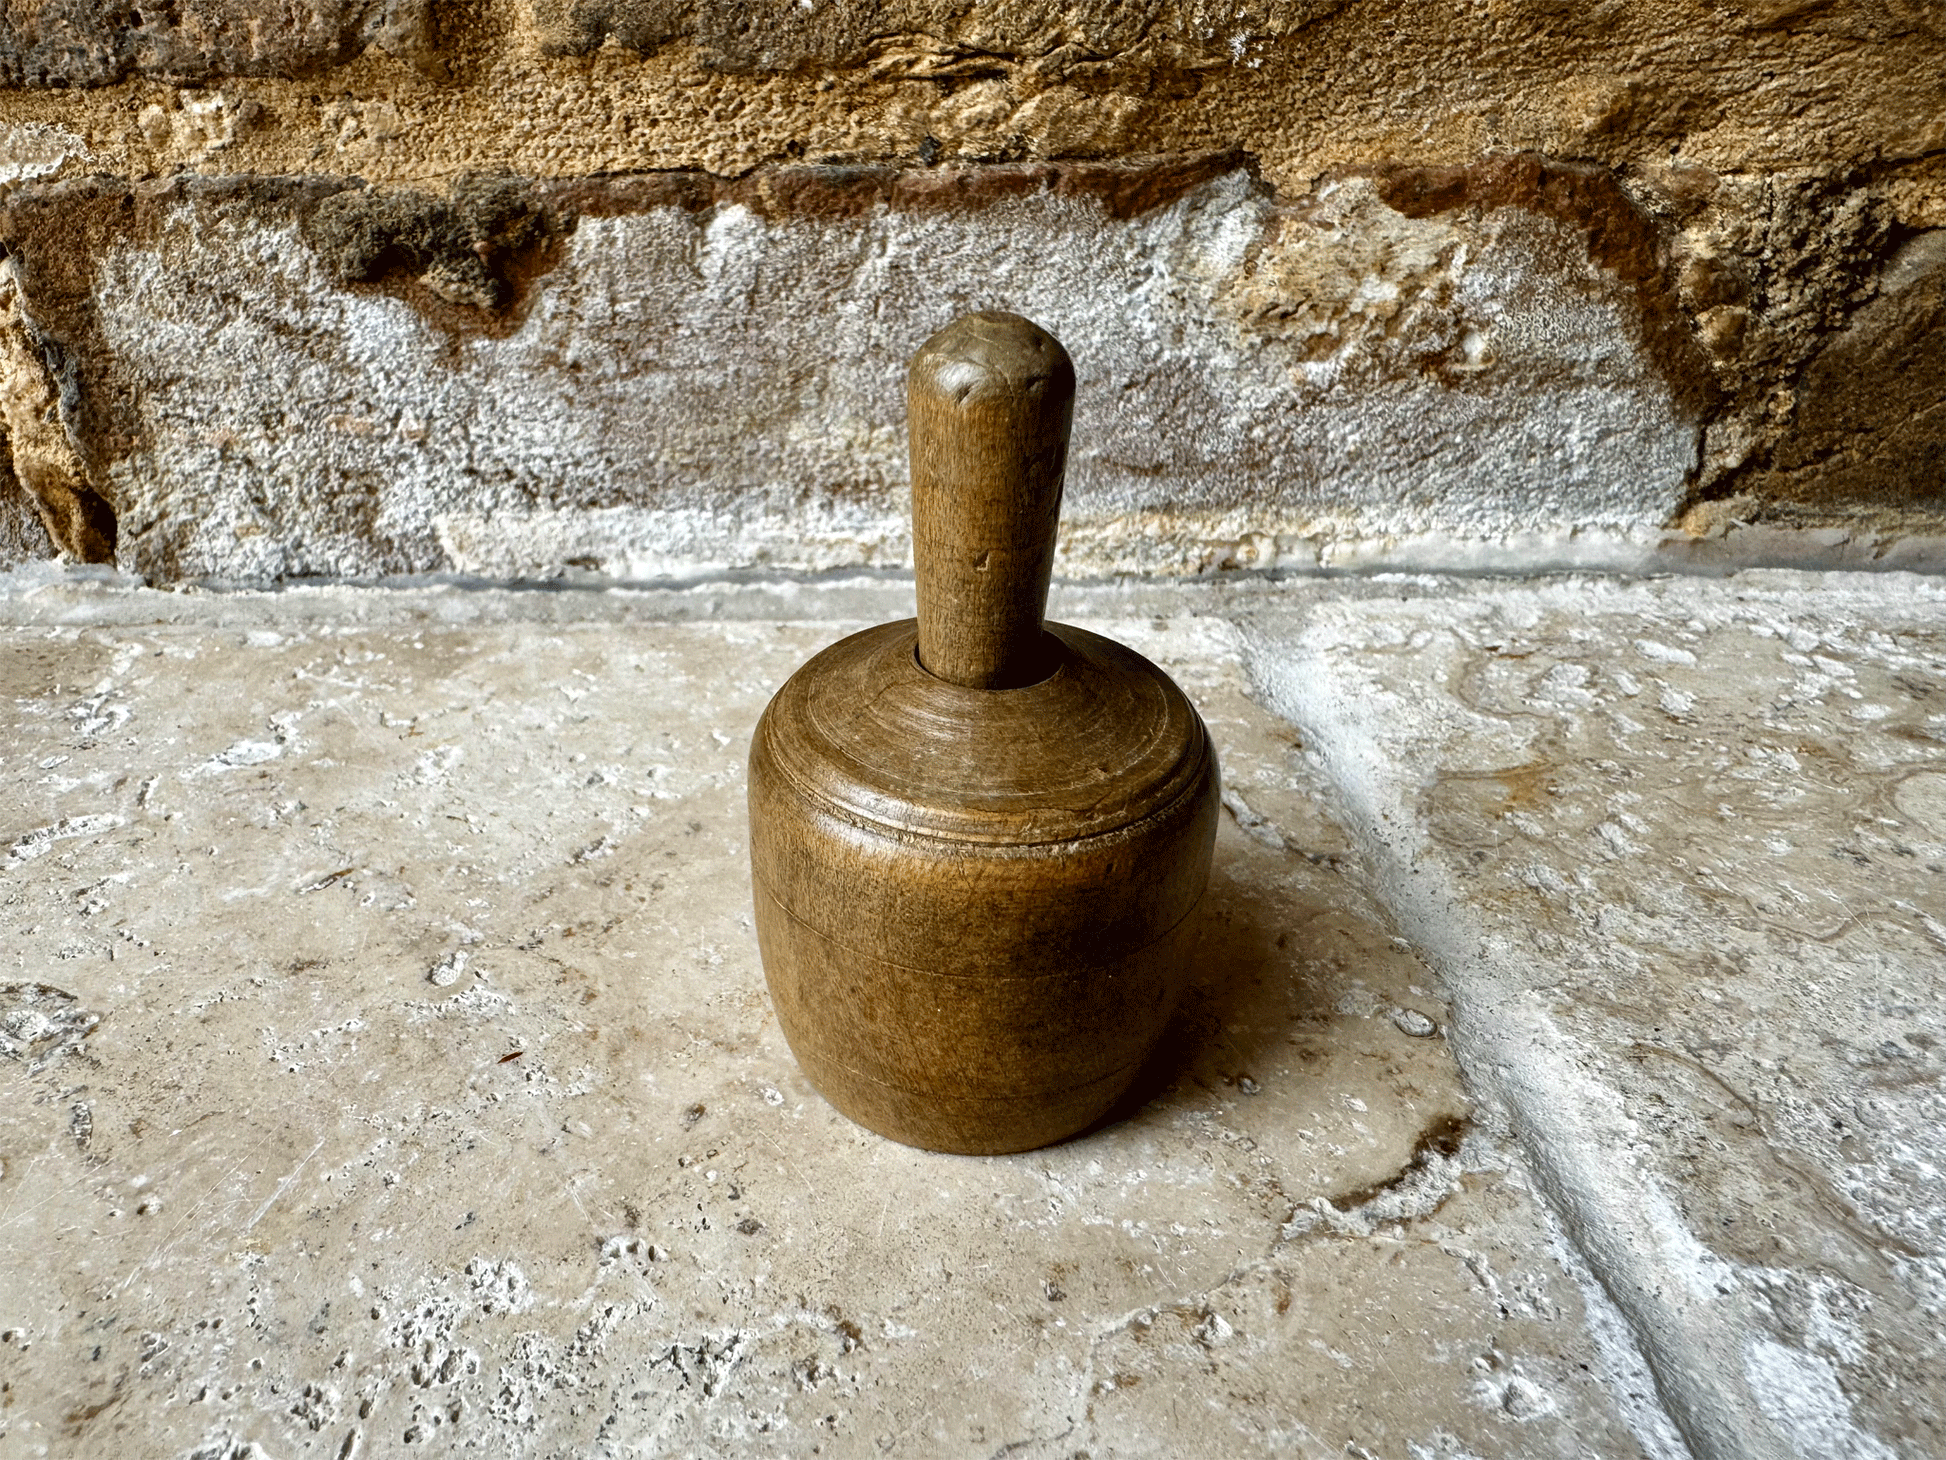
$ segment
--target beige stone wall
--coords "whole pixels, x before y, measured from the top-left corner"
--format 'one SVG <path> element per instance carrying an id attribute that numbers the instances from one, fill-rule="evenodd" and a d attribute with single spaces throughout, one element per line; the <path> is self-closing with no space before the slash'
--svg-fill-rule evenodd
<path id="1" fill-rule="evenodd" d="M 821 567 L 899 559 L 898 359 L 956 306 L 1004 303 L 1064 330 L 1083 370 L 1071 571 L 1174 570 L 1345 561 L 1535 561 L 1593 539 L 1656 552 L 1764 524 L 1891 538 L 1939 533 L 1946 500 L 1946 5 L 1910 0 L 1418 4 L 1305 0 L 1220 3 L 674 3 L 317 4 L 266 17 L 230 0 L 131 11 L 79 1 L 7 7 L 0 31 L 4 421 L 14 480 L 0 487 L 0 552 L 38 552 L 28 501 L 59 548 L 165 578 L 419 571 L 674 571 L 686 565 Z"/>

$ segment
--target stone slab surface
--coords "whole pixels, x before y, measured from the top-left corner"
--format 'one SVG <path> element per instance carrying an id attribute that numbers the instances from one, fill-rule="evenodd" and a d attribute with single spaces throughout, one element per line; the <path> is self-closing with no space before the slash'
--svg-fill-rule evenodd
<path id="1" fill-rule="evenodd" d="M 1080 621 L 1126 638 L 1177 674 L 1211 721 L 1230 787 L 1196 991 L 1128 1117 L 1057 1150 L 991 1161 L 938 1157 L 888 1144 L 836 1117 L 798 1075 L 768 1010 L 748 917 L 741 778 L 749 728 L 769 693 L 808 653 L 853 626 L 902 612 L 910 588 L 869 584 L 648 594 L 314 591 L 263 597 L 164 596 L 40 573 L 7 597 L 0 769 L 0 1455 L 234 1457 L 395 1455 L 1476 1456 L 1681 1455 L 1625 1327 L 1531 1188 L 1519 1158 L 1463 1090 L 1434 979 L 1379 906 L 1294 734 L 1249 698 L 1235 633 L 1200 600 L 1095 598 Z"/>
<path id="2" fill-rule="evenodd" d="M 1752 574 L 1730 579 L 1469 586 L 1404 580 L 1248 610 L 1249 663 L 1265 701 L 1293 719 L 1339 792 L 1390 910 L 1448 981 L 1457 1049 L 1477 1092 L 1509 1112 L 1566 1227 L 1641 1336 L 1670 1410 L 1697 1456 L 1918 1457 L 1946 1454 L 1946 1178 L 1940 1134 L 1946 1107 L 1946 587 L 1938 579 Z"/>

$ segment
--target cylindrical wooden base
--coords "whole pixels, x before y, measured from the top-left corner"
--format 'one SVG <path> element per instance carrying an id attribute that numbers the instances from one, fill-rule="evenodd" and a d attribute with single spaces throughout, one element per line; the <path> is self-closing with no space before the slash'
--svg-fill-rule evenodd
<path id="1" fill-rule="evenodd" d="M 966 1154 L 997 1154 L 1048 1145 L 1085 1129 L 1106 1113 L 1128 1088 L 1161 1034 L 1183 990 L 1194 917 L 1187 916 L 1155 941 L 1116 960 L 1016 978 L 946 968 L 923 971 L 871 957 L 794 918 L 761 883 L 756 890 L 757 927 L 770 994 L 793 1053 L 820 1092 L 851 1119 L 907 1145 Z"/>
<path id="2" fill-rule="evenodd" d="M 1096 730 L 1071 705 L 1067 725 L 1107 763 L 1058 747 L 1059 793 L 996 790 L 1016 776 L 1021 734 L 995 731 L 996 770 L 977 741 L 947 746 L 942 774 L 994 797 L 990 818 L 970 795 L 948 808 L 905 797 L 927 778 L 924 737 L 878 734 L 903 722 L 900 685 L 916 675 L 910 625 L 888 625 L 836 646 L 804 671 L 809 685 L 843 684 L 850 665 L 880 692 L 825 700 L 785 687 L 752 744 L 750 795 L 756 920 L 767 981 L 782 1028 L 806 1075 L 846 1115 L 896 1140 L 929 1149 L 981 1155 L 1032 1149 L 1080 1132 L 1105 1114 L 1133 1081 L 1171 1016 L 1185 984 L 1194 913 L 1207 883 L 1220 793 L 1204 726 L 1166 678 L 1130 651 L 1074 629 L 1057 629 L 1068 683 L 1018 689 L 1020 726 L 1047 725 L 1039 705 L 1113 704 Z M 879 745 L 901 745 L 898 795 L 870 767 Z M 831 718 L 837 703 L 872 705 L 873 735 Z M 926 724 L 938 682 L 911 685 Z M 1092 674 L 1122 697 L 1103 701 Z M 1120 739 L 1142 748 L 1139 755 L 1117 754 Z M 1023 840 L 1002 839 L 1000 830 L 1025 827 Z"/>

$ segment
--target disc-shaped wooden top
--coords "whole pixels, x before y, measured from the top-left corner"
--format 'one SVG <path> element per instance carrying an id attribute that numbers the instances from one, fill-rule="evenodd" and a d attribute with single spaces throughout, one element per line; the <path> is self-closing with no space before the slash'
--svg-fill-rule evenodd
<path id="1" fill-rule="evenodd" d="M 757 731 L 778 770 L 803 792 L 854 820 L 950 841 L 1029 847 L 1102 835 L 1161 812 L 1202 785 L 1212 752 L 1203 723 L 1177 687 L 1157 667 L 1124 645 L 1070 626 L 1046 624 L 1052 673 L 1032 684 L 1004 690 L 973 688 L 938 678 L 919 665 L 917 621 L 907 619 L 855 634 L 810 659 L 776 696 Z"/>

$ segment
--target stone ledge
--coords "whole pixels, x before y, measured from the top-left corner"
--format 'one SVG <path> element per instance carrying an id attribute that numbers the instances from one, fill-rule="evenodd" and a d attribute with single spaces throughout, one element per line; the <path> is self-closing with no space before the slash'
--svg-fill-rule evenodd
<path id="1" fill-rule="evenodd" d="M 1552 1203 L 1643 1341 L 1670 1410 L 1696 1455 L 1934 1455 L 1946 1440 L 1946 1351 L 1935 1323 L 1946 1267 L 1946 1195 L 1933 1154 L 1946 1102 L 1946 585 L 1931 579 L 1749 574 L 1720 580 L 1399 586 L 1393 594 L 1323 595 L 1246 620 L 1247 661 L 1266 702 L 1297 722 L 1341 793 L 1386 905 L 1444 975 L 1455 1005 L 1454 1043 L 1478 1093 L 1501 1105 L 1524 1134 Z"/>
<path id="2" fill-rule="evenodd" d="M 768 1011 L 747 910 L 741 770 L 751 723 L 785 673 L 856 620 L 900 611 L 897 584 L 648 595 L 301 590 L 275 595 L 171 595 L 54 581 L 4 598 L 8 792 L 1 890 L 0 1050 L 32 1096 L 0 1109 L 0 1367 L 10 1387 L 0 1431 L 22 1453 L 388 1453 L 408 1443 L 523 1457 L 625 1448 L 726 1454 L 1230 1456 L 1458 1448 L 1473 1454 L 1656 1454 L 1661 1422 L 1625 1333 L 1533 1194 L 1502 1134 L 1477 1124 L 1441 1031 L 1448 1017 L 1427 971 L 1360 888 L 1349 843 L 1284 727 L 1250 701 L 1229 629 L 1192 612 L 1093 621 L 1159 658 L 1197 699 L 1222 747 L 1231 795 L 1196 986 L 1135 1111 L 1062 1148 L 988 1162 L 931 1156 L 884 1143 L 835 1116 L 800 1077 Z M 1411 1374 L 1409 1406 L 1375 1397 L 1373 1373 Z"/>
<path id="3" fill-rule="evenodd" d="M 38 572 L 0 598 L 16 753 L 0 916 L 14 932 L 5 1033 L 37 1096 L 0 1116 L 0 1240 L 35 1317 L 6 1340 L 19 1436 L 53 1446 L 170 1429 L 183 1445 L 478 1437 L 506 1454 L 545 1453 L 608 1433 L 753 1454 L 815 1440 L 828 1453 L 1073 1454 L 1411 1453 L 1930 1457 L 1940 1448 L 1938 1304 L 1946 1212 L 1929 1156 L 1943 1111 L 1940 886 L 1946 864 L 1946 584 L 1893 574 L 1520 582 L 1416 577 L 1059 589 L 1060 613 L 1119 634 L 1176 673 L 1212 723 L 1231 790 L 1201 984 L 1143 1109 L 1067 1148 L 988 1164 L 919 1156 L 860 1135 L 803 1088 L 767 1016 L 741 900 L 739 738 L 780 676 L 845 626 L 907 612 L 909 586 L 878 580 L 571 592 L 300 588 L 277 594 L 162 594 Z M 1411 1372 L 1411 1402 L 1374 1397 L 1373 1375 Z"/>

